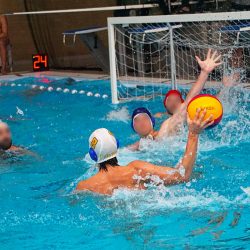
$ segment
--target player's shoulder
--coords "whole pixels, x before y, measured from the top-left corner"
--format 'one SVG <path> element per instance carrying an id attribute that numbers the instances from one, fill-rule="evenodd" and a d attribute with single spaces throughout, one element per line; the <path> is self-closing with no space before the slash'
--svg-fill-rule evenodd
<path id="1" fill-rule="evenodd" d="M 185 101 L 181 104 L 179 110 L 179 114 L 181 111 L 181 113 L 185 112 L 186 113 L 187 108 L 188 104 L 187 100 Z"/>
<path id="2" fill-rule="evenodd" d="M 130 167 L 134 167 L 143 163 L 143 161 L 139 160 L 135 160 L 131 162 L 126 166 Z"/>
<path id="3" fill-rule="evenodd" d="M 139 160 L 135 160 L 131 162 L 126 166 L 131 167 L 137 169 L 139 169 L 153 165 L 153 164 L 150 163 L 145 161 Z"/>
<path id="4" fill-rule="evenodd" d="M 77 184 L 76 189 L 78 190 L 82 190 L 86 188 L 86 184 L 85 181 L 81 181 Z"/>
<path id="5" fill-rule="evenodd" d="M 89 179 L 80 181 L 77 185 L 76 190 L 89 190 L 91 186 L 91 178 Z"/>

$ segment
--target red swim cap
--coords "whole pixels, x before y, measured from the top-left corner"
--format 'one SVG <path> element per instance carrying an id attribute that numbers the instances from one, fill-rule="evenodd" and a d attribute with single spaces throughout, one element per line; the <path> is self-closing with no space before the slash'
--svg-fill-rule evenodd
<path id="1" fill-rule="evenodd" d="M 163 103 L 166 109 L 166 102 L 167 98 L 171 95 L 176 95 L 180 97 L 182 104 L 184 101 L 184 99 L 183 99 L 181 94 L 180 91 L 176 90 L 171 90 L 167 92 L 164 99 Z"/>

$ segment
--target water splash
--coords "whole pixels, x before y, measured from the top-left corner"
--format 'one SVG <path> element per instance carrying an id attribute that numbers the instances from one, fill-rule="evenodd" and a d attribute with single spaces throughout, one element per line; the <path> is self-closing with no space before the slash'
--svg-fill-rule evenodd
<path id="1" fill-rule="evenodd" d="M 106 119 L 109 121 L 121 121 L 127 123 L 130 119 L 129 111 L 128 111 L 127 107 L 122 107 L 121 109 L 115 110 L 110 111 L 107 115 Z"/>
<path id="2" fill-rule="evenodd" d="M 249 197 L 250 195 L 250 187 L 246 187 L 246 188 L 241 187 L 242 191 L 248 195 Z"/>
<path id="3" fill-rule="evenodd" d="M 150 211 L 159 211 L 167 209 L 171 210 L 176 209 L 184 209 L 182 210 L 198 208 L 207 209 L 211 211 L 217 211 L 231 207 L 236 206 L 249 204 L 250 199 L 244 194 L 237 195 L 236 197 L 227 197 L 216 192 L 208 189 L 203 188 L 200 192 L 194 189 L 189 187 L 190 183 L 185 186 L 178 186 L 166 187 L 162 185 L 148 187 L 148 190 L 139 190 L 119 189 L 114 192 L 113 196 L 109 197 L 108 199 L 116 204 L 123 202 L 123 207 L 126 211 L 137 216 L 143 216 Z"/>

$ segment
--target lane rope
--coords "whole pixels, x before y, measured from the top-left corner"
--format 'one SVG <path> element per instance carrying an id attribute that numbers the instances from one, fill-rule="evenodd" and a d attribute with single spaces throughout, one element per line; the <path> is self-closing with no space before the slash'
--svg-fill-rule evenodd
<path id="1" fill-rule="evenodd" d="M 99 93 L 94 93 L 90 91 L 86 92 L 85 90 L 77 90 L 75 89 L 71 90 L 67 88 L 62 88 L 60 87 L 54 88 L 50 86 L 48 88 L 47 86 L 32 84 L 34 85 L 26 84 L 20 84 L 4 82 L 5 83 L 0 82 L 0 88 L 1 86 L 16 87 L 29 87 L 32 89 L 38 89 L 43 91 L 54 92 L 61 92 L 65 94 L 70 94 L 74 95 L 77 94 L 82 95 L 86 94 L 86 96 L 91 97 L 101 98 L 105 99 L 109 97 L 107 94 L 100 95 L 102 94 Z"/>

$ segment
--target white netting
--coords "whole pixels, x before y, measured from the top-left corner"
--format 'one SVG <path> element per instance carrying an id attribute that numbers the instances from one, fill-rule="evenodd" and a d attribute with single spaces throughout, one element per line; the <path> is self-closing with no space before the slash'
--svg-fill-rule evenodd
<path id="1" fill-rule="evenodd" d="M 139 23 L 114 24 L 115 46 L 115 63 L 116 71 L 118 96 L 119 100 L 123 99 L 148 98 L 163 94 L 169 87 L 176 88 L 181 84 L 192 83 L 196 80 L 200 71 L 194 55 L 198 55 L 203 60 L 209 48 L 216 49 L 222 55 L 223 65 L 210 74 L 208 82 L 219 83 L 227 77 L 242 83 L 249 82 L 250 66 L 250 19 L 219 21 L 209 21 L 181 22 L 181 15 L 178 22 L 158 23 Z"/>

